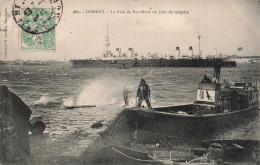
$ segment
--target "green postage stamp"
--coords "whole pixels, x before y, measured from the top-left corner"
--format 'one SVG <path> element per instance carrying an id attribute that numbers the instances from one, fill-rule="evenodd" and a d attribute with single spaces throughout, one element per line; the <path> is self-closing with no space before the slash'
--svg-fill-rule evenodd
<path id="1" fill-rule="evenodd" d="M 20 34 L 19 43 L 21 50 L 30 51 L 30 50 L 49 51 L 55 51 L 55 27 L 59 22 L 63 12 L 63 4 L 61 0 L 57 0 L 45 1 L 44 0 L 37 2 L 35 1 L 15 0 L 13 5 L 12 10 L 13 17 L 15 21 L 20 28 Z"/>
<path id="2" fill-rule="evenodd" d="M 55 50 L 55 28 L 51 28 L 55 26 L 55 21 L 53 16 L 52 18 L 53 11 L 52 9 L 40 8 L 22 8 L 21 11 L 22 20 L 21 18 L 21 24 L 24 28 L 21 28 L 21 50 Z"/>

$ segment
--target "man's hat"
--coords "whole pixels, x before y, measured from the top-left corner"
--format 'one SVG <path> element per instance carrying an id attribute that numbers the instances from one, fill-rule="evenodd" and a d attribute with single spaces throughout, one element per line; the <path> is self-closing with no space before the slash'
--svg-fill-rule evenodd
<path id="1" fill-rule="evenodd" d="M 143 79 L 141 79 L 140 83 L 143 82 L 145 83 L 145 80 Z"/>

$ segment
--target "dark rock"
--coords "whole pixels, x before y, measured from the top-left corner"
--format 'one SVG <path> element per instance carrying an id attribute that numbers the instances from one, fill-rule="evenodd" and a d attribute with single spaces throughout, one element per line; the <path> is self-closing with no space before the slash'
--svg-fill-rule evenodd
<path id="1" fill-rule="evenodd" d="M 98 128 L 103 126 L 104 125 L 100 122 L 96 122 L 98 123 L 94 123 L 91 127 L 92 128 Z"/>

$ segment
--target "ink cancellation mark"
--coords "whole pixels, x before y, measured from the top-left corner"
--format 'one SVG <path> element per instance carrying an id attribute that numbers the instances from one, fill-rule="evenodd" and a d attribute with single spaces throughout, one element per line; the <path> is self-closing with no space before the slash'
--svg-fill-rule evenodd
<path id="1" fill-rule="evenodd" d="M 13 6 L 12 11 L 13 17 L 15 21 L 24 31 L 28 33 L 35 34 L 47 33 L 55 28 L 59 22 L 61 18 L 63 11 L 63 7 L 62 0 L 34 0 L 36 1 L 30 0 L 15 0 Z"/>
<path id="2" fill-rule="evenodd" d="M 13 6 L 12 11 L 13 17 L 15 21 L 21 29 L 20 41 L 21 50 L 55 50 L 55 28 L 59 22 L 62 16 L 63 8 L 62 0 L 15 0 Z"/>

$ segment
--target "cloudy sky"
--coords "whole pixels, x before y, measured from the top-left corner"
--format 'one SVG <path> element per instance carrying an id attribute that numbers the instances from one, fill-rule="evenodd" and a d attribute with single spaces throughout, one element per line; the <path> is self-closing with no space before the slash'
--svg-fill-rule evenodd
<path id="1" fill-rule="evenodd" d="M 55 33 L 56 51 L 21 51 L 19 48 L 19 37 L 20 29 L 14 21 L 11 13 L 13 0 L 1 0 L 1 20 L 3 20 L 3 12 L 6 7 L 9 14 L 8 21 L 8 40 L 7 59 L 11 60 L 16 59 L 45 60 L 60 60 L 81 59 L 101 57 L 101 53 L 105 48 L 106 25 L 108 21 L 109 27 L 109 33 L 111 45 L 110 48 L 113 52 L 118 47 L 122 49 L 122 52 L 126 52 L 128 48 L 132 47 L 140 55 L 157 52 L 160 54 L 175 54 L 175 49 L 178 45 L 181 50 L 181 54 L 188 54 L 188 46 L 193 46 L 194 54 L 198 54 L 198 28 L 201 35 L 201 49 L 203 55 L 215 54 L 215 48 L 222 54 L 256 55 L 260 56 L 260 0 L 254 0 L 172 0 L 127 0 L 123 1 L 119 0 L 63 0 L 63 14 L 60 21 L 55 29 Z M 72 14 L 76 10 L 82 12 L 93 10 L 103 10 L 107 13 L 102 14 L 98 13 L 86 13 Z M 4 59 L 3 38 L 4 33 L 1 31 L 0 60 Z M 158 11 L 185 11 L 187 14 L 159 14 Z M 149 11 L 157 11 L 157 13 L 143 14 L 133 13 L 133 10 L 138 11 L 142 10 Z M 237 52 L 237 47 L 243 47 L 243 51 Z M 132 13 L 122 13 L 122 11 L 129 11 Z M 116 12 L 113 15 L 111 9 Z M 3 29 L 3 23 L 1 23 L 1 29 Z"/>

